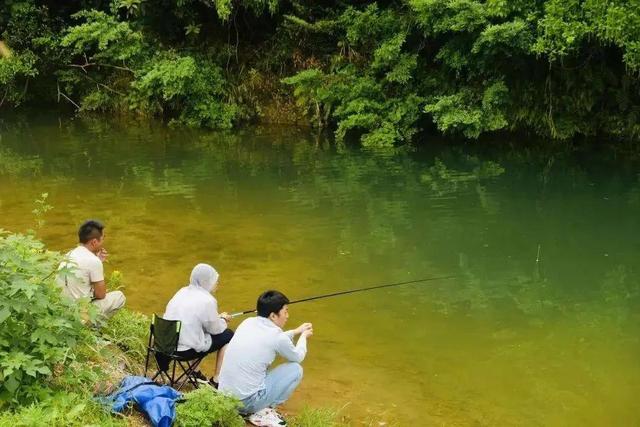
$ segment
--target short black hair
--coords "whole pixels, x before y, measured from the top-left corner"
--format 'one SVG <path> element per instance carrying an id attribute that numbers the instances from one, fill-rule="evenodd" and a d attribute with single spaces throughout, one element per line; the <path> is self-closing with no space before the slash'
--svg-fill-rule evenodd
<path id="1" fill-rule="evenodd" d="M 282 309 L 284 305 L 289 304 L 289 299 L 285 295 L 278 291 L 274 290 L 269 290 L 260 295 L 257 301 L 257 312 L 259 316 L 267 318 L 272 313 L 278 313 Z"/>
<path id="2" fill-rule="evenodd" d="M 80 227 L 78 231 L 79 242 L 84 244 L 95 238 L 99 238 L 103 235 L 103 230 L 105 227 L 103 223 L 97 220 L 86 220 Z"/>

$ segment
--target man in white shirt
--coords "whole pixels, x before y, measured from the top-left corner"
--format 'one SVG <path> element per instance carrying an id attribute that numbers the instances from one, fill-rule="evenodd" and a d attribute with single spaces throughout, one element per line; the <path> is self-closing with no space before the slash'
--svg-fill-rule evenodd
<path id="1" fill-rule="evenodd" d="M 61 273 L 57 276 L 57 283 L 63 288 L 63 293 L 74 300 L 86 298 L 97 307 L 100 314 L 103 318 L 109 318 L 125 305 L 126 298 L 121 291 L 107 292 L 104 276 L 103 262 L 107 257 L 107 252 L 103 245 L 105 237 L 103 224 L 96 220 L 88 220 L 80 226 L 78 233 L 79 239 L 79 245 L 68 253 L 64 262 L 60 266 Z"/>
<path id="2" fill-rule="evenodd" d="M 271 290 L 262 294 L 257 301 L 257 317 L 248 318 L 239 325 L 228 347 L 221 371 L 219 389 L 240 399 L 242 404 L 241 413 L 250 414 L 249 421 L 257 425 L 280 425 L 284 423 L 271 408 L 286 401 L 301 381 L 303 373 L 300 363 L 305 357 L 307 350 L 307 338 L 313 334 L 312 323 L 304 323 L 297 328 L 286 332 L 282 330 L 288 319 L 288 298 L 280 292 Z M 271 371 L 267 371 L 277 355 L 284 357 L 289 362 L 280 365 Z M 300 337 L 294 346 L 293 337 L 299 333 Z"/>
<path id="3" fill-rule="evenodd" d="M 210 381 L 214 387 L 217 385 L 219 372 L 224 358 L 226 347 L 233 336 L 233 331 L 227 327 L 231 318 L 226 312 L 218 313 L 218 304 L 216 298 L 212 295 L 218 287 L 219 274 L 211 265 L 200 263 L 193 268 L 189 285 L 181 288 L 168 303 L 163 317 L 168 320 L 177 320 L 181 321 L 181 326 L 176 354 L 189 359 L 193 359 L 210 353 L 217 352 L 216 369 Z"/>

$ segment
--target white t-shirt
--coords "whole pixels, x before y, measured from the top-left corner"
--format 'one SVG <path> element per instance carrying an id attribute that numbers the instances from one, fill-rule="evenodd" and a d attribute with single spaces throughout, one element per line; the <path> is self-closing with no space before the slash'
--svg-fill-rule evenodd
<path id="1" fill-rule="evenodd" d="M 227 327 L 226 321 L 219 317 L 216 299 L 208 291 L 198 286 L 190 285 L 180 289 L 168 303 L 163 318 L 170 320 L 181 320 L 181 327 L 177 351 L 193 349 L 199 352 L 207 351 L 211 346 L 211 335 L 221 334 Z"/>
<path id="2" fill-rule="evenodd" d="M 99 282 L 104 280 L 104 273 L 102 261 L 93 253 L 84 246 L 80 245 L 69 252 L 66 256 L 68 261 L 62 262 L 59 269 L 67 267 L 74 270 L 68 275 L 58 275 L 57 282 L 63 289 L 63 293 L 75 300 L 82 298 L 94 298 L 94 290 L 91 283 Z"/>
<path id="3" fill-rule="evenodd" d="M 219 389 L 233 395 L 242 400 L 265 388 L 265 380 L 268 368 L 273 362 L 277 354 L 292 362 L 300 363 L 305 357 L 307 348 L 305 335 L 300 337 L 294 347 L 293 341 L 294 331 L 283 332 L 281 328 L 268 319 L 260 316 L 244 320 L 238 327 L 226 351 L 219 378 Z"/>

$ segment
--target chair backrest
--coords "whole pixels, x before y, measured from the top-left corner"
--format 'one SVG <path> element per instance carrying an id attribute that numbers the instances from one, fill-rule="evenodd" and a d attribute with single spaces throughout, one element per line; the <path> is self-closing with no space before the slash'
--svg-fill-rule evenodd
<path id="1" fill-rule="evenodd" d="M 154 314 L 152 319 L 151 332 L 153 339 L 153 347 L 156 352 L 170 355 L 176 351 L 181 327 L 181 322 L 176 320 L 166 320 Z"/>

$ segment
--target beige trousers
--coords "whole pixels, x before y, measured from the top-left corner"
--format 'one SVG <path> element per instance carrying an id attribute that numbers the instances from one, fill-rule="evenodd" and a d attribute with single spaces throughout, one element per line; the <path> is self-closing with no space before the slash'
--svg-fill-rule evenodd
<path id="1" fill-rule="evenodd" d="M 116 313 L 120 309 L 125 305 L 126 298 L 121 291 L 112 291 L 107 293 L 104 299 L 97 299 L 92 301 L 92 305 L 93 304 L 98 307 L 101 314 L 108 319 Z"/>

